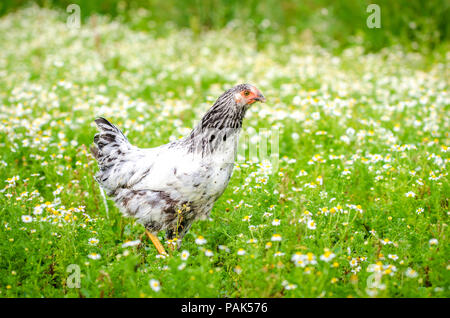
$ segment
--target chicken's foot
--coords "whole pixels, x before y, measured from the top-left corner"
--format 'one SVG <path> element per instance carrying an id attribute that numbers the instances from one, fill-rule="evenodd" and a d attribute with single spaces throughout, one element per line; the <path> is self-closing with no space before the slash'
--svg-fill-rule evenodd
<path id="1" fill-rule="evenodd" d="M 156 236 L 152 234 L 146 229 L 145 232 L 152 242 L 157 250 L 159 254 L 166 255 L 167 255 L 163 246 L 157 237 L 158 236 Z"/>

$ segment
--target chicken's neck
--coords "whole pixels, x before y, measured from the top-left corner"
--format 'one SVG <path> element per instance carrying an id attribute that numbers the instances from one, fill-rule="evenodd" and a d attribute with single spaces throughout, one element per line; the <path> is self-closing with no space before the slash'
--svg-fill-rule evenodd
<path id="1" fill-rule="evenodd" d="M 242 126 L 242 122 L 246 112 L 246 108 L 231 107 L 227 105 L 217 105 L 217 102 L 204 116 L 200 122 L 183 141 L 188 147 L 190 152 L 202 153 L 202 156 L 219 152 L 236 153 L 238 140 Z"/>

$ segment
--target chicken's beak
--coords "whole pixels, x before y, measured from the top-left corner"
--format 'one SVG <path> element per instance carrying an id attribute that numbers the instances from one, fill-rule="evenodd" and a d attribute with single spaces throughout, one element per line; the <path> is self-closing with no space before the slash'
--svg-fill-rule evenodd
<path id="1" fill-rule="evenodd" d="M 261 92 L 258 92 L 257 96 L 254 98 L 252 99 L 256 101 L 263 102 L 263 104 L 266 100 L 265 98 Z"/>

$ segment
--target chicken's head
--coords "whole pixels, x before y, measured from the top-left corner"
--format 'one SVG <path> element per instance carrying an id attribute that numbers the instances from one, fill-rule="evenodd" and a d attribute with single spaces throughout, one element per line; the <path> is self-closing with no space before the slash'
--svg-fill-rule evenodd
<path id="1" fill-rule="evenodd" d="M 203 117 L 201 124 L 202 129 L 207 128 L 221 128 L 225 127 L 234 128 L 238 128 L 242 127 L 242 121 L 248 108 L 254 103 L 258 101 L 261 102 L 265 102 L 265 98 L 259 90 L 255 86 L 248 84 L 240 84 L 226 91 L 218 98 L 214 104 Z"/>
<path id="2" fill-rule="evenodd" d="M 258 101 L 261 102 L 265 102 L 265 98 L 261 92 L 255 86 L 248 84 L 241 84 L 232 88 L 234 94 L 233 96 L 234 100 L 237 105 L 242 107 L 244 106 L 248 107 L 252 104 Z"/>

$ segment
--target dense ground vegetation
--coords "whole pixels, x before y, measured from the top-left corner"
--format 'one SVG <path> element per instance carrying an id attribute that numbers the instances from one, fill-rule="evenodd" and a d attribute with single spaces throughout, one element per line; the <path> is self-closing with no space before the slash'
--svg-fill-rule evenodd
<path id="1" fill-rule="evenodd" d="M 443 45 L 424 53 L 397 45 L 369 53 L 363 44 L 354 43 L 335 52 L 311 39 L 282 35 L 243 28 L 236 22 L 197 32 L 195 27 L 185 28 L 165 23 L 164 32 L 135 27 L 147 19 L 151 11 L 139 10 L 128 20 L 100 15 L 83 20 L 80 30 L 66 27 L 67 12 L 34 6 L 6 13 L 0 20 L 0 297 L 8 297 L 316 297 L 449 297 L 449 288 L 448 193 L 449 100 L 448 65 L 450 57 Z M 98 167 L 88 150 L 95 132 L 93 119 L 102 115 L 122 128 L 132 143 L 140 147 L 154 147 L 185 135 L 221 92 L 238 83 L 251 82 L 263 92 L 268 102 L 251 108 L 244 123 L 242 148 L 260 147 L 267 139 L 272 157 L 241 151 L 229 186 L 214 208 L 209 220 L 197 222 L 186 236 L 180 249 L 163 258 L 143 235 L 143 226 L 122 217 L 111 201 L 105 202 L 93 177 Z M 70 288 L 71 263 L 80 267 L 81 288 Z M 257 25 L 256 30 L 273 25 L 269 20 Z"/>

